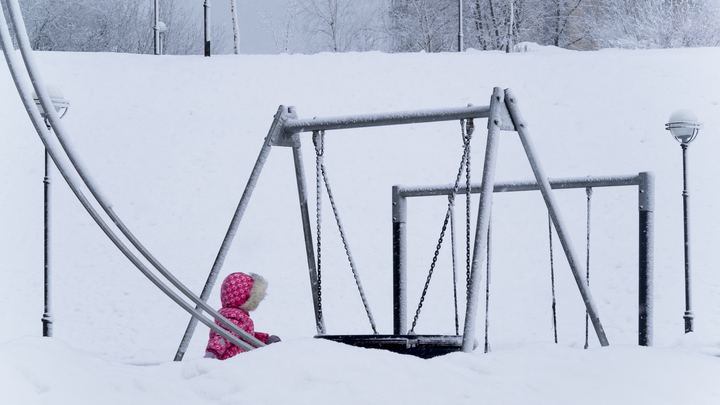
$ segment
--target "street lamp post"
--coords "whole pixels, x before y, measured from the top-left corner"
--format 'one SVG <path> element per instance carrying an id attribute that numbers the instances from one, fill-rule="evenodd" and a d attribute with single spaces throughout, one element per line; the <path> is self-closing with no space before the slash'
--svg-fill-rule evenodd
<path id="1" fill-rule="evenodd" d="M 163 39 L 161 34 L 167 35 L 167 25 L 163 22 L 159 20 L 159 0 L 155 0 L 154 5 L 154 22 L 153 29 L 154 55 L 163 55 Z"/>
<path id="2" fill-rule="evenodd" d="M 159 15 L 159 3 L 158 5 L 159 0 L 154 0 L 154 24 L 153 28 L 154 34 L 154 55 L 160 55 L 160 38 Z"/>
<path id="3" fill-rule="evenodd" d="M 687 152 L 689 144 L 694 140 L 702 126 L 693 112 L 688 110 L 677 110 L 671 114 L 669 121 L 666 125 L 666 129 L 670 131 L 672 135 L 681 144 L 683 159 L 683 209 L 684 231 L 685 285 L 685 310 L 684 315 L 685 333 L 693 332 L 694 328 L 694 315 L 692 311 L 691 298 L 690 246 L 689 231 L 689 201 L 687 167 Z"/>
<path id="4" fill-rule="evenodd" d="M 211 57 L 211 34 L 210 9 L 211 5 L 209 0 L 205 0 L 204 5 L 204 53 L 205 57 Z"/>
<path id="5" fill-rule="evenodd" d="M 50 186 L 51 182 L 50 171 L 50 164 L 51 160 L 46 149 L 45 154 L 44 195 L 44 311 L 42 319 L 44 337 L 52 337 L 53 333 L 53 319 L 51 307 L 51 277 L 50 254 Z M 57 112 L 61 118 L 66 114 L 70 104 L 64 97 L 61 91 L 56 87 L 52 85 L 46 85 L 46 89 Z M 44 120 L 48 130 L 52 130 L 48 115 L 43 108 L 38 97 L 34 92 L 33 98 Z"/>
<path id="6" fill-rule="evenodd" d="M 463 2 L 462 0 L 458 0 L 458 52 L 462 52 L 464 51 L 463 30 Z"/>

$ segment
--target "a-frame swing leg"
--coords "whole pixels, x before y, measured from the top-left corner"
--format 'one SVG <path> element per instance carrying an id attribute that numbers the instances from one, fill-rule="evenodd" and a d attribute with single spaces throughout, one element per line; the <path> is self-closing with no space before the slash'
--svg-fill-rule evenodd
<path id="1" fill-rule="evenodd" d="M 296 134 L 289 136 L 285 135 L 283 124 L 288 119 L 297 117 L 292 107 L 280 106 L 274 117 L 273 122 L 259 154 L 250 176 L 215 260 L 200 297 L 203 301 L 207 301 L 214 286 L 241 221 L 265 163 L 273 146 L 292 146 L 294 155 L 299 155 L 299 140 Z M 176 361 L 181 361 L 186 351 L 197 325 L 197 319 L 192 317 L 187 327 L 174 359 Z M 311 283 L 315 293 L 317 285 L 313 253 L 308 251 L 309 261 Z M 305 195 L 305 205 L 302 204 L 303 199 L 301 191 L 301 209 L 305 218 L 307 214 L 307 199 Z M 296 169 L 299 161 L 300 168 L 302 168 L 302 161 L 296 156 L 295 161 Z M 317 325 L 322 325 L 322 318 Z M 297 184 L 300 190 L 300 179 Z M 309 247 L 312 251 L 312 241 Z M 202 311 L 199 307 L 195 309 Z"/>
<path id="2" fill-rule="evenodd" d="M 299 142 L 293 149 L 293 156 L 295 168 L 301 214 L 304 236 L 312 293 L 317 333 L 321 335 L 325 333 L 325 329 L 324 320 L 319 303 L 320 297 L 320 292 L 318 284 L 317 267 L 316 263 L 313 243 L 312 228 L 309 215 L 307 185 L 301 151 Z"/>
<path id="3" fill-rule="evenodd" d="M 601 345 L 606 347 L 609 343 L 599 319 L 594 301 L 588 288 L 584 272 L 580 267 L 582 262 L 578 258 L 567 236 L 567 232 L 554 199 L 549 182 L 537 158 L 525 124 L 520 114 L 515 98 L 510 90 L 505 89 L 505 104 L 518 134 L 547 207 L 576 282 Z"/>
<path id="4" fill-rule="evenodd" d="M 480 265 L 486 260 L 484 247 L 486 244 L 492 203 L 499 134 L 502 128 L 502 122 L 501 109 L 505 109 L 503 101 L 504 96 L 501 89 L 496 87 L 493 92 L 490 105 L 490 115 L 488 119 L 488 132 L 481 188 L 479 212 L 476 229 L 474 249 L 466 308 L 466 314 L 463 334 L 462 351 L 470 353 L 474 350 L 476 317 L 481 277 Z"/>
<path id="5" fill-rule="evenodd" d="M 487 234 L 491 209 L 499 132 L 504 129 L 517 131 L 546 204 L 574 277 L 599 340 L 603 347 L 609 344 L 599 319 L 594 301 L 587 286 L 584 273 L 580 268 L 580 263 L 567 237 L 567 232 L 561 218 L 548 181 L 536 156 L 524 122 L 521 117 L 516 101 L 510 90 L 506 89 L 504 93 L 495 87 L 490 106 L 490 116 L 488 120 L 488 134 L 482 182 L 479 212 L 477 224 L 464 330 L 462 350 L 470 353 L 474 347 L 476 317 L 481 274 L 479 270 L 481 264 L 486 260 L 484 248 L 487 241 Z"/>

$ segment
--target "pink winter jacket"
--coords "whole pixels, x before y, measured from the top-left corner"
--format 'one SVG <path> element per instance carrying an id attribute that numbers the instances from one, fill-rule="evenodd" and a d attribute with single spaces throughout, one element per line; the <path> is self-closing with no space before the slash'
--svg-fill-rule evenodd
<path id="1" fill-rule="evenodd" d="M 218 312 L 238 326 L 264 343 L 267 343 L 268 334 L 255 331 L 253 322 L 248 313 L 256 308 L 265 295 L 267 284 L 263 278 L 256 274 L 238 273 L 229 274 L 223 282 L 221 289 L 221 297 L 222 307 Z M 215 354 L 219 360 L 224 360 L 244 351 L 215 332 L 211 330 L 206 351 Z M 228 329 L 216 321 L 217 324 L 228 330 Z"/>

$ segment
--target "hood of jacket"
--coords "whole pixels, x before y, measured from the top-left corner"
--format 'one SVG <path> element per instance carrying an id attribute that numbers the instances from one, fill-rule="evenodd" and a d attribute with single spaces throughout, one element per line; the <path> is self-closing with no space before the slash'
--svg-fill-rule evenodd
<path id="1" fill-rule="evenodd" d="M 267 283 L 265 279 L 259 275 L 253 273 L 247 274 L 239 272 L 228 275 L 223 282 L 221 289 L 221 300 L 223 308 L 237 308 L 247 312 L 255 310 L 266 294 Z"/>

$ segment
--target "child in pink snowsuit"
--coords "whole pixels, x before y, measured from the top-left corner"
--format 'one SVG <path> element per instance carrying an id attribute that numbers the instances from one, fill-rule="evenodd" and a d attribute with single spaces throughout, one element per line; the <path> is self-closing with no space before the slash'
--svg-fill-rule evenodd
<path id="1" fill-rule="evenodd" d="M 255 310 L 265 296 L 267 285 L 265 279 L 255 273 L 247 274 L 239 272 L 228 275 L 223 282 L 221 289 L 221 297 L 222 307 L 218 312 L 239 327 L 266 344 L 281 341 L 277 336 L 255 331 L 253 322 L 248 313 Z M 211 329 L 205 357 L 214 358 L 224 360 L 244 351 L 215 332 Z M 226 329 L 223 325 L 216 321 L 216 323 Z"/>

